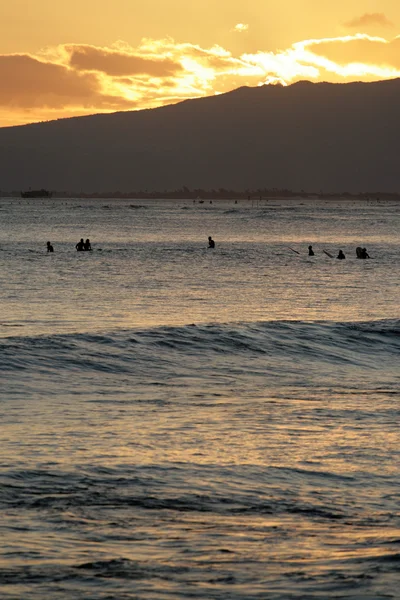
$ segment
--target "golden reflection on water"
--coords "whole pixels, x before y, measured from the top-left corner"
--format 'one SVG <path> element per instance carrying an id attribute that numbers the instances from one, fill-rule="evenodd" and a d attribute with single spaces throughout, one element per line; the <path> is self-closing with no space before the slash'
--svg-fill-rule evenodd
<path id="1" fill-rule="evenodd" d="M 57 251 L 48 257 L 35 240 L 47 237 L 49 212 L 42 212 L 34 227 L 26 214 L 15 213 L 3 235 L 4 247 L 0 253 L 4 299 L 2 318 L 2 447 L 0 587 L 24 598 L 26 589 L 79 597 L 84 589 L 93 597 L 106 593 L 143 596 L 168 593 L 172 598 L 195 593 L 208 599 L 235 594 L 243 599 L 273 593 L 277 598 L 346 595 L 363 598 L 395 593 L 392 579 L 398 568 L 398 409 L 398 321 L 396 244 L 389 223 L 399 218 L 389 213 L 376 228 L 382 233 L 381 245 L 372 246 L 377 231 L 368 233 L 368 248 L 377 258 L 368 262 L 349 257 L 341 263 L 319 252 L 335 236 L 335 246 L 360 239 L 366 220 L 378 215 L 369 204 L 343 216 L 343 206 L 320 206 L 313 220 L 308 207 L 276 207 L 267 214 L 247 210 L 227 215 L 221 207 L 212 212 L 183 211 L 175 205 L 151 207 L 131 217 L 125 205 L 103 212 L 90 202 L 71 217 L 71 206 L 60 209 L 51 238 Z M 70 250 L 83 214 L 92 243 L 103 248 L 81 256 Z M 288 241 L 302 252 L 310 238 L 318 252 L 314 261 L 288 250 Z M 216 252 L 209 253 L 202 242 L 210 232 L 217 241 Z"/>
<path id="2" fill-rule="evenodd" d="M 66 201 L 59 205 L 55 201 L 19 206 L 8 203 L 3 213 L 5 226 L 0 229 L 0 241 L 3 245 L 0 261 L 4 275 L 1 335 L 27 335 L 50 332 L 94 331 L 119 328 L 141 328 L 209 322 L 223 323 L 265 321 L 276 319 L 354 321 L 396 317 L 399 313 L 396 290 L 398 276 L 396 254 L 398 214 L 390 204 L 317 202 L 274 201 L 256 210 L 244 202 L 232 209 L 231 203 L 221 201 L 204 211 L 198 204 L 182 212 L 182 202 L 149 203 L 139 210 L 132 210 L 128 201 L 114 201 L 110 210 L 105 211 L 100 201 Z M 73 249 L 83 225 L 92 241 L 93 253 L 78 253 Z M 363 240 L 374 260 L 356 261 L 355 248 Z M 322 252 L 327 248 L 335 257 L 339 247 L 344 247 L 347 258 L 344 262 L 331 259 Z M 55 253 L 47 256 L 41 240 L 48 237 L 51 230 Z M 212 231 L 217 243 L 214 252 L 206 249 L 207 236 Z M 312 241 L 316 256 L 307 257 L 307 245 Z M 295 248 L 300 254 L 293 253 L 290 248 Z"/>

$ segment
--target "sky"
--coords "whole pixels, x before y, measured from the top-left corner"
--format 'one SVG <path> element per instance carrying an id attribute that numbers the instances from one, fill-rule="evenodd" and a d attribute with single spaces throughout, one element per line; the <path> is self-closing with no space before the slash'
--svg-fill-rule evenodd
<path id="1" fill-rule="evenodd" d="M 299 80 L 339 82 L 372 81 L 400 77 L 400 1 L 391 0 L 112 0 L 0 0 L 0 127 L 10 126 L 89 114 L 152 108 L 192 98 L 223 93 L 242 86 L 289 85 Z"/>

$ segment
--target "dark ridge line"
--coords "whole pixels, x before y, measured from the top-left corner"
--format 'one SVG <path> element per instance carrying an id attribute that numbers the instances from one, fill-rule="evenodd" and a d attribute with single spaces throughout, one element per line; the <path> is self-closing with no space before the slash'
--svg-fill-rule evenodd
<path id="1" fill-rule="evenodd" d="M 288 198 L 309 199 L 337 199 L 360 200 L 400 200 L 400 192 L 371 191 L 351 193 L 346 191 L 338 192 L 309 191 L 272 188 L 236 190 L 222 188 L 209 190 L 200 188 L 192 189 L 184 186 L 180 189 L 172 190 L 155 191 L 143 190 L 126 192 L 116 191 L 102 191 L 82 192 L 61 190 L 48 192 L 51 196 L 37 196 L 37 199 L 51 198 L 56 199 L 72 198 L 93 199 L 175 199 L 200 201 L 205 200 L 246 200 L 251 201 Z M 21 198 L 21 191 L 11 190 L 13 191 L 0 191 L 0 198 Z"/>

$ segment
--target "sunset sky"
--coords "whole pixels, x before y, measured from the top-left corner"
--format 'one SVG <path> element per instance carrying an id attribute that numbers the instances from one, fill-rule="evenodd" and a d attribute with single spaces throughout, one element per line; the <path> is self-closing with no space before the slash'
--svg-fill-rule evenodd
<path id="1" fill-rule="evenodd" d="M 155 107 L 189 98 L 217 94 L 245 85 L 254 86 L 270 83 L 289 84 L 300 80 L 340 82 L 367 81 L 400 77 L 400 2 L 391 0 L 279 0 L 105 0 L 0 0 L 0 127 L 80 115 Z"/>

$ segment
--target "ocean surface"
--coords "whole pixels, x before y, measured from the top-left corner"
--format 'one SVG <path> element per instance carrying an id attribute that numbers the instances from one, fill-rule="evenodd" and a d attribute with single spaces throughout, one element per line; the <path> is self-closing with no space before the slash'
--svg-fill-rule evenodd
<path id="1" fill-rule="evenodd" d="M 400 204 L 375 200 L 361 202 L 285 200 L 262 202 L 235 201 L 29 200 L 1 198 L 0 203 L 0 540 L 0 596 L 1 600 L 138 599 L 274 600 L 313 599 L 379 600 L 400 598 L 400 305 L 399 300 Z M 75 252 L 80 237 L 91 239 L 92 252 Z M 367 247 L 371 260 L 357 260 L 355 247 Z M 217 248 L 207 250 L 207 236 L 213 236 Z M 46 253 L 46 241 L 52 241 L 54 253 Z M 308 258 L 307 245 L 312 244 L 316 255 Z M 347 260 L 335 259 L 340 248 Z"/>

